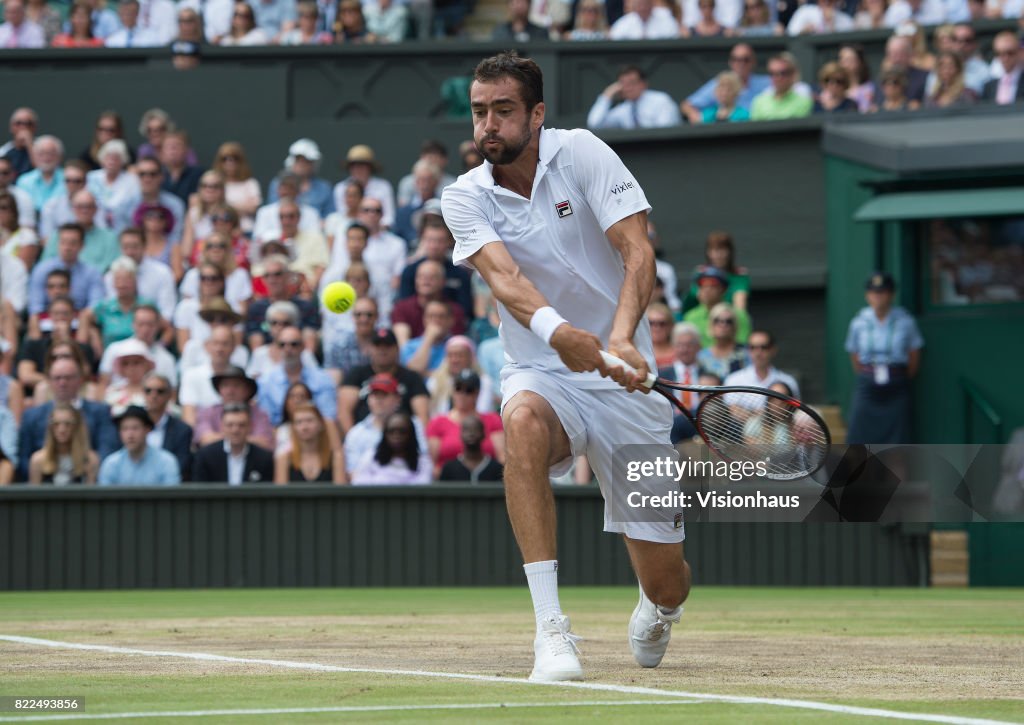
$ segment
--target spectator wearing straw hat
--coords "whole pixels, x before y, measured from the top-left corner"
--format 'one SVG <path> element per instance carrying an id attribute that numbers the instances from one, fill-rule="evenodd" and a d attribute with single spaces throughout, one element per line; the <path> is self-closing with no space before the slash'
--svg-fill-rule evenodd
<path id="1" fill-rule="evenodd" d="M 177 459 L 170 452 L 148 445 L 147 436 L 153 429 L 154 425 L 145 408 L 132 404 L 115 418 L 122 447 L 105 458 L 100 465 L 97 483 L 101 486 L 126 485 L 133 486 L 157 486 L 176 485 L 181 483 L 181 475 Z"/>
<path id="2" fill-rule="evenodd" d="M 345 208 L 345 190 L 350 180 L 356 180 L 363 184 L 365 196 L 380 200 L 383 208 L 381 223 L 385 226 L 391 226 L 395 220 L 396 207 L 394 190 L 390 182 L 378 176 L 380 168 L 372 148 L 364 144 L 357 144 L 349 149 L 345 163 L 349 176 L 334 186 L 334 200 L 336 208 Z"/>

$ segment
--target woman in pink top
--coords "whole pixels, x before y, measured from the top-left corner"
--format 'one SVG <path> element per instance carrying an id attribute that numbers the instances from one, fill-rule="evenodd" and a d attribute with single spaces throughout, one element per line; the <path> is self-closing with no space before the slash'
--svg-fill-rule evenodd
<path id="1" fill-rule="evenodd" d="M 482 446 L 483 453 L 504 464 L 504 436 L 501 418 L 497 413 L 477 413 L 477 398 L 480 392 L 480 377 L 470 369 L 465 369 L 456 376 L 453 384 L 452 407 L 449 412 L 437 416 L 430 420 L 426 432 L 431 455 L 437 474 L 445 463 L 455 459 L 463 450 L 460 429 L 463 418 L 470 415 L 477 415 L 485 427 L 485 437 Z"/>

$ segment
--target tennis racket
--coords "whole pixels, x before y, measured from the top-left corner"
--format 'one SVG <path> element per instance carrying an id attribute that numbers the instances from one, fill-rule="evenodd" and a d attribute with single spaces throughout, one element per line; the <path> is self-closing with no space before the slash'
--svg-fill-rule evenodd
<path id="1" fill-rule="evenodd" d="M 651 373 L 642 385 L 666 397 L 692 424 L 709 448 L 725 461 L 764 463 L 767 478 L 777 480 L 791 480 L 808 476 L 820 469 L 825 462 L 831 446 L 831 437 L 827 425 L 815 411 L 793 397 L 768 389 L 752 387 L 688 385 L 660 378 Z M 605 364 L 609 368 L 620 367 L 629 373 L 637 372 L 628 363 L 609 353 L 600 351 Z M 697 394 L 701 398 L 694 411 L 689 410 L 679 395 L 679 391 Z"/>

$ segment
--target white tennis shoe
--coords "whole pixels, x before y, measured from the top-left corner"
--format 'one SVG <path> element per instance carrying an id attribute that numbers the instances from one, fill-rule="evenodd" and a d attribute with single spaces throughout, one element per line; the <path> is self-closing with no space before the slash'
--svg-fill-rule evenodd
<path id="1" fill-rule="evenodd" d="M 650 600 L 646 596 L 641 588 L 639 602 L 630 619 L 629 632 L 629 642 L 635 659 L 642 667 L 649 668 L 657 667 L 661 663 L 670 641 L 672 624 L 679 622 L 683 611 L 682 605 L 667 614 L 663 612 Z"/>
<path id="2" fill-rule="evenodd" d="M 568 617 L 563 615 L 552 615 L 541 622 L 535 639 L 535 666 L 529 678 L 532 681 L 563 681 L 583 679 L 582 669 L 578 658 L 579 650 L 576 644 L 580 637 L 570 632 L 571 623 Z"/>

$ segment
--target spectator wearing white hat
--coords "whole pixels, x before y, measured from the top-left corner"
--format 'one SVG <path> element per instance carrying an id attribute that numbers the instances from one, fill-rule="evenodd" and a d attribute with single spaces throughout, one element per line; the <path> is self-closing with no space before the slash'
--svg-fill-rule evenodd
<path id="1" fill-rule="evenodd" d="M 114 409 L 121 408 L 131 405 L 145 406 L 145 396 L 143 388 L 143 380 L 148 373 L 154 370 L 155 363 L 147 345 L 140 340 L 129 338 L 120 342 L 116 354 L 112 360 L 112 371 L 118 381 L 108 387 L 104 395 L 104 401 Z"/>
<path id="2" fill-rule="evenodd" d="M 122 381 L 114 362 L 127 350 L 137 349 L 140 344 L 146 349 L 154 363 L 154 371 L 166 378 L 172 386 L 177 387 L 177 360 L 158 339 L 163 322 L 159 312 L 154 305 L 143 304 L 136 307 L 132 323 L 132 337 L 112 344 L 106 348 L 100 361 L 99 374 L 101 386 L 112 382 L 115 386 Z"/>
<path id="3" fill-rule="evenodd" d="M 345 208 L 345 190 L 350 181 L 356 180 L 363 184 L 365 196 L 380 200 L 384 211 L 380 223 L 387 228 L 395 222 L 396 207 L 394 190 L 390 182 L 376 175 L 381 171 L 372 148 L 364 144 L 357 144 L 349 149 L 345 162 L 349 176 L 334 186 L 334 199 L 336 208 Z"/>
<path id="4" fill-rule="evenodd" d="M 321 152 L 315 141 L 303 137 L 289 146 L 289 154 L 284 163 L 284 170 L 297 176 L 299 180 L 299 193 L 296 200 L 299 204 L 307 205 L 316 209 L 322 218 L 334 211 L 335 206 L 331 186 L 327 181 L 317 175 L 322 157 Z M 268 195 L 270 201 L 278 201 L 278 179 L 274 179 L 269 186 Z"/>

